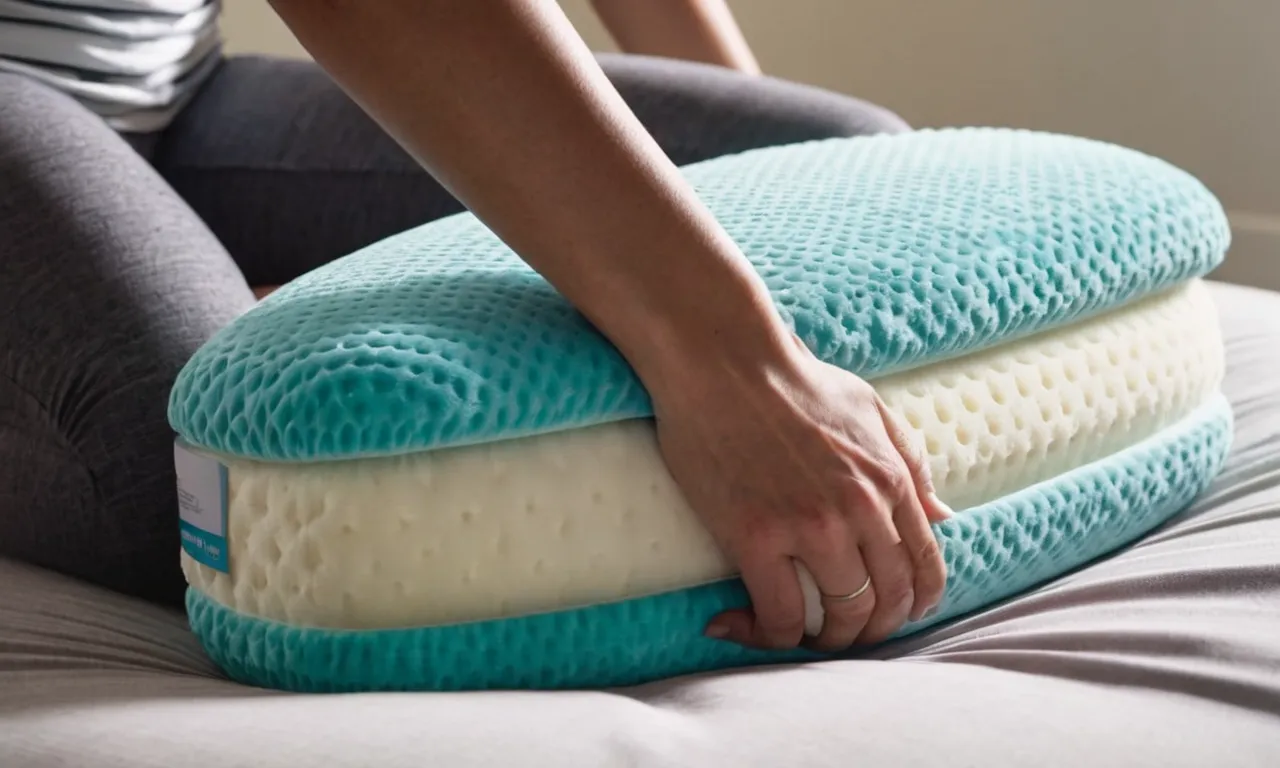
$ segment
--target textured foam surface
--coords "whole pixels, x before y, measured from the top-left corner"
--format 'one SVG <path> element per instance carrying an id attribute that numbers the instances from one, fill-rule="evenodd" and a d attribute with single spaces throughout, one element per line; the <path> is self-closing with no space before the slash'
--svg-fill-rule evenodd
<path id="1" fill-rule="evenodd" d="M 192 586 L 241 613 L 304 626 L 347 628 L 407 627 L 513 616 L 653 594 L 727 578 L 733 571 L 685 503 L 656 451 L 651 422 L 633 420 L 535 437 L 396 457 L 310 464 L 278 464 L 224 458 L 230 469 L 230 575 L 212 570 L 183 555 L 183 567 Z M 940 496 L 958 510 L 985 503 L 1117 452 L 1181 419 L 1216 393 L 1223 374 L 1223 353 L 1215 306 L 1204 283 L 1193 281 L 1090 320 L 876 381 L 877 390 L 925 444 Z"/>
<path id="2" fill-rule="evenodd" d="M 1230 237 L 1227 221 L 1217 200 L 1195 178 L 1159 160 L 1114 146 L 1076 138 L 1002 130 L 964 129 L 835 140 L 754 151 L 688 167 L 685 175 L 756 267 L 802 340 L 823 359 L 868 377 L 897 372 L 1074 320 L 1205 273 L 1220 262 Z M 170 422 L 188 442 L 227 454 L 278 460 L 307 460 L 399 453 L 507 438 L 650 415 L 648 397 L 623 359 L 578 313 L 472 216 L 465 213 L 392 237 L 300 278 L 231 324 L 197 352 L 178 378 L 170 400 Z"/>
<path id="3" fill-rule="evenodd" d="M 660 595 L 580 609 L 519 618 L 418 629 L 370 631 L 304 629 L 235 613 L 191 588 L 187 601 L 192 626 L 214 660 L 235 679 L 255 685 L 302 691 L 398 690 L 464 690 L 494 688 L 608 687 L 739 665 L 810 657 L 807 653 L 763 653 L 700 637 L 705 621 L 722 609 L 747 603 L 741 583 L 733 580 Z M 1108 458 L 960 515 L 936 527 L 949 572 L 947 591 L 937 615 L 901 630 L 909 633 L 1011 595 L 1106 553 L 1110 547 L 1135 539 L 1186 506 L 1210 481 L 1225 459 L 1231 439 L 1231 410 L 1225 399 L 1218 395 L 1209 404 L 1157 435 Z"/>

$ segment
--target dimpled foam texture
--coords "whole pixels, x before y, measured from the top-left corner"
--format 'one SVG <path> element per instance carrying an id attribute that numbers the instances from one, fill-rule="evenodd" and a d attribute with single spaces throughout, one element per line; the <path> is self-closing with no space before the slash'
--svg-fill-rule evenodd
<path id="1" fill-rule="evenodd" d="M 399 456 L 311 463 L 278 463 L 221 457 L 229 471 L 230 574 L 213 570 L 183 554 L 182 567 L 191 586 L 237 612 L 301 626 L 352 629 L 424 626 L 522 615 L 636 597 L 704 584 L 735 573 L 684 500 L 661 460 L 651 420 L 631 420 L 513 440 Z M 939 497 L 961 512 L 1113 454 L 1155 434 L 1207 402 L 1220 388 L 1225 357 L 1213 297 L 1198 279 L 1083 322 L 874 381 L 881 397 L 925 451 Z"/>
<path id="2" fill-rule="evenodd" d="M 1076 138 L 996 129 L 955 129 L 833 140 L 758 150 L 689 166 L 683 173 L 761 274 L 779 308 L 807 346 L 823 359 L 867 377 L 893 373 L 1071 322 L 1205 273 L 1221 261 L 1229 241 L 1229 227 L 1217 199 L 1194 178 L 1162 161 L 1116 146 Z M 233 456 L 300 461 L 405 453 L 579 427 L 652 414 L 646 393 L 624 359 L 567 302 L 470 214 L 461 214 L 389 238 L 301 277 L 223 329 L 196 353 L 177 377 L 168 414 L 174 429 L 191 444 Z"/>
<path id="3" fill-rule="evenodd" d="M 700 587 L 590 607 L 508 619 L 402 630 L 358 631 L 301 628 L 234 612 L 191 588 L 187 602 L 191 624 L 213 660 L 234 679 L 252 685 L 306 692 L 389 690 L 438 690 L 598 688 L 637 684 L 678 675 L 742 665 L 819 658 L 807 652 L 770 653 L 749 650 L 700 636 L 706 621 L 720 610 L 746 605 L 747 597 L 739 580 L 727 580 Z M 1110 548 L 1137 538 L 1189 504 L 1219 470 L 1230 446 L 1232 421 L 1229 404 L 1220 395 L 1173 426 L 1105 460 L 1085 465 L 1050 481 L 980 506 L 935 527 L 950 574 L 945 596 L 934 617 L 905 626 L 899 634 L 910 633 L 1022 591 L 1106 553 Z"/>

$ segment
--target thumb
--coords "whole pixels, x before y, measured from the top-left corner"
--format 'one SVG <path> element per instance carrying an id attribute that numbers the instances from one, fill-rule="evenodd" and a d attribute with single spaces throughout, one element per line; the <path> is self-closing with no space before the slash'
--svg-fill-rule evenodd
<path id="1" fill-rule="evenodd" d="M 901 422 L 885 403 L 877 396 L 876 401 L 886 432 L 906 464 L 912 477 L 917 494 L 926 515 L 931 523 L 942 522 L 954 516 L 954 511 L 937 497 L 926 455 L 918 439 L 903 426 Z"/>

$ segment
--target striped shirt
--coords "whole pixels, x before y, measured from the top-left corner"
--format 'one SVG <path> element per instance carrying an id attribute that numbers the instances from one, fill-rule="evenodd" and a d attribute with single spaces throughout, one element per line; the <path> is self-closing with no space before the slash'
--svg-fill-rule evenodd
<path id="1" fill-rule="evenodd" d="M 119 131 L 148 132 L 164 128 L 216 67 L 222 53 L 217 21 L 221 0 L 0 0 L 0 71 L 28 75 L 72 96 Z"/>

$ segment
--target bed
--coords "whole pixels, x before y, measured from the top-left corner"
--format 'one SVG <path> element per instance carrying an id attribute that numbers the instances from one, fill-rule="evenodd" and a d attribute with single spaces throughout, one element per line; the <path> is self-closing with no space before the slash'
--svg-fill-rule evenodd
<path id="1" fill-rule="evenodd" d="M 1194 507 L 1135 546 L 994 608 L 846 660 L 715 673 L 615 691 L 543 693 L 292 695 L 243 687 L 223 679 L 205 657 L 180 612 L 168 612 L 13 562 L 0 562 L 0 766 L 184 766 L 188 768 L 327 766 L 667 766 L 1024 765 L 1049 766 L 1280 766 L 1280 294 L 1214 282 L 1227 342 L 1227 392 L 1236 413 L 1236 440 L 1226 469 Z"/>

